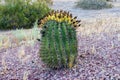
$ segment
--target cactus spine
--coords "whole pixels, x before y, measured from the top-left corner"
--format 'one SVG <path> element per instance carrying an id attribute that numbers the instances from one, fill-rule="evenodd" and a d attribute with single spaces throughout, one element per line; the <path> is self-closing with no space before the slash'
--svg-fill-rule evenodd
<path id="1" fill-rule="evenodd" d="M 40 51 L 40 55 L 43 61 L 50 67 L 54 69 L 63 68 L 63 67 L 66 68 L 72 68 L 75 62 L 75 59 L 77 55 L 77 44 L 76 31 L 76 27 L 80 26 L 79 22 L 81 21 L 76 20 L 76 17 L 72 18 L 72 14 L 67 13 L 69 12 L 61 11 L 53 11 L 50 13 L 42 19 L 39 23 L 40 23 L 39 26 L 42 27 L 41 34 L 42 34 L 41 47 Z"/>

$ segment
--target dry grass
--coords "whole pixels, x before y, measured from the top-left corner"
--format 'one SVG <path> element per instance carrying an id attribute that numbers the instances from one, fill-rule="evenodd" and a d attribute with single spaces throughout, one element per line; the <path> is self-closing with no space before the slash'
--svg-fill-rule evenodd
<path id="1" fill-rule="evenodd" d="M 1 76 L 2 75 L 6 74 L 8 70 L 7 69 L 7 64 L 6 60 L 7 50 L 6 52 L 2 57 L 1 64 L 3 69 L 4 70 L 0 71 Z"/>
<path id="2" fill-rule="evenodd" d="M 17 30 L 13 30 L 6 32 L 1 32 L 0 37 L 0 49 L 3 48 L 7 49 L 7 48 L 20 46 L 21 45 L 32 45 L 30 46 L 34 45 L 34 43 L 39 37 L 40 39 L 40 29 L 36 27 L 38 26 L 35 24 L 33 29 L 27 29 L 29 30 L 23 29 Z"/>
<path id="3" fill-rule="evenodd" d="M 29 72 L 27 71 L 24 72 L 23 80 L 28 80 L 28 78 Z"/>
<path id="4" fill-rule="evenodd" d="M 110 34 L 114 33 L 115 32 L 120 32 L 120 17 L 109 17 L 107 18 L 101 18 L 91 19 L 87 19 L 87 22 L 86 20 L 82 21 L 81 25 L 82 23 L 81 28 L 80 26 L 77 30 L 78 34 L 81 33 L 82 35 L 89 36 L 93 34 L 99 34 L 103 32 Z M 120 37 L 120 34 L 118 34 L 118 37 Z"/>
<path id="5" fill-rule="evenodd" d="M 106 18 L 102 18 L 104 17 L 100 18 L 102 17 L 91 19 L 86 19 L 82 20 L 81 27 L 80 26 L 77 30 L 77 34 L 79 34 L 79 33 L 84 36 L 91 36 L 92 34 L 96 34 L 100 35 L 100 33 L 104 32 L 109 34 L 109 35 L 113 34 L 111 33 L 120 32 L 120 17 L 113 17 L 109 16 Z M 22 45 L 33 45 L 37 38 L 40 38 L 39 31 L 38 29 L 34 29 L 36 30 L 32 29 L 26 30 L 22 29 L 22 30 L 9 31 L 7 34 L 7 32 L 0 34 L 1 39 L 0 40 L 0 48 L 5 48 L 14 47 Z M 120 34 L 117 35 L 119 40 L 120 42 Z"/>
<path id="6" fill-rule="evenodd" d="M 115 44 L 114 40 L 110 40 L 106 38 L 113 38 L 113 34 L 115 36 L 117 36 L 117 40 L 115 41 L 120 41 L 120 17 L 115 17 L 109 16 L 106 18 L 105 16 L 105 19 L 102 15 L 101 17 L 93 19 L 91 19 L 83 20 L 81 23 L 81 28 L 80 26 L 77 30 L 78 39 L 81 40 L 81 38 L 83 38 L 87 41 L 88 40 L 90 44 L 91 42 L 92 44 L 91 45 L 87 43 L 84 43 L 85 42 L 84 40 L 83 42 L 79 44 L 81 44 L 81 46 L 84 46 L 84 49 L 85 53 L 83 53 L 83 55 L 88 53 L 87 52 L 89 49 L 91 53 L 91 54 L 95 54 L 99 52 L 97 52 L 98 49 L 100 50 L 102 48 L 99 48 L 97 49 L 95 46 L 99 46 L 99 47 L 103 44 L 99 45 L 96 45 L 94 42 L 96 42 L 96 43 L 101 40 L 108 40 L 108 42 L 112 43 L 110 44 L 111 48 L 109 49 L 113 49 L 119 47 Z M 92 41 L 89 40 L 91 38 L 93 41 L 93 44 L 92 42 Z M 109 44 L 110 43 L 104 42 L 105 43 Z M 85 44 L 83 45 L 82 44 L 82 43 Z M 102 35 L 105 34 L 104 36 Z M 81 42 L 81 41 L 77 41 L 80 42 Z"/>

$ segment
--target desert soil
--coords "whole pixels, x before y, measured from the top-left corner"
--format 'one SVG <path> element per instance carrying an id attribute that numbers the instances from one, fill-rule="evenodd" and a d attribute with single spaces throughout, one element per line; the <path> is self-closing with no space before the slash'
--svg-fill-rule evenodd
<path id="1" fill-rule="evenodd" d="M 0 49 L 0 80 L 120 80 L 120 7 L 116 6 L 116 7 L 111 9 L 95 10 L 83 10 L 79 8 L 74 8 L 74 4 L 76 0 L 54 0 L 53 6 L 50 7 L 56 10 L 57 9 L 61 9 L 69 11 L 75 16 L 78 16 L 78 19 L 81 19 L 81 27 L 77 29 L 78 48 L 78 52 L 77 63 L 72 69 L 70 69 L 52 70 L 48 68 L 47 67 L 41 60 L 39 56 L 39 54 L 40 42 L 36 41 L 34 45 L 32 46 L 24 44 L 16 47 L 4 48 Z M 2 32 L 3 33 L 5 34 L 6 33 Z M 12 44 L 15 42 L 11 43 Z"/>

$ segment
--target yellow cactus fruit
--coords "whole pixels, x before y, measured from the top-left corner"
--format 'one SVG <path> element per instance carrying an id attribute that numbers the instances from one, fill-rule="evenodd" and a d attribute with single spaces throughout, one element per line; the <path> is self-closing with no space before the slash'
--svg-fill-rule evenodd
<path id="1" fill-rule="evenodd" d="M 53 11 L 49 12 L 48 16 L 47 14 L 42 20 L 40 20 L 39 24 L 40 22 L 39 26 L 42 27 L 42 25 L 46 23 L 47 21 L 52 20 L 59 22 L 68 22 L 68 24 L 72 24 L 74 26 L 72 27 L 76 27 L 75 28 L 80 26 L 80 22 L 82 21 L 78 21 L 76 15 L 74 18 L 73 15 L 68 12 L 61 10 L 56 10 L 58 11 L 51 10 Z"/>

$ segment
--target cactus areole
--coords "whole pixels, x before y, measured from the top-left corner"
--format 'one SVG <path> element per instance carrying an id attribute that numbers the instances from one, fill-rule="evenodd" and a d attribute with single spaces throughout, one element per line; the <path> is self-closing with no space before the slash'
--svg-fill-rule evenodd
<path id="1" fill-rule="evenodd" d="M 73 15 L 68 12 L 60 10 L 61 11 L 56 10 L 58 11 L 52 11 L 37 23 L 40 25 L 38 26 L 42 28 L 41 33 L 42 36 L 41 41 L 40 55 L 41 58 L 43 62 L 45 62 L 46 65 L 53 69 L 68 68 L 72 68 L 74 65 L 76 60 L 75 60 L 77 56 L 78 51 L 77 50 L 77 43 L 76 32 L 76 28 L 80 26 L 80 20 L 76 20 L 77 18 L 78 17 L 73 17 L 71 16 Z"/>

